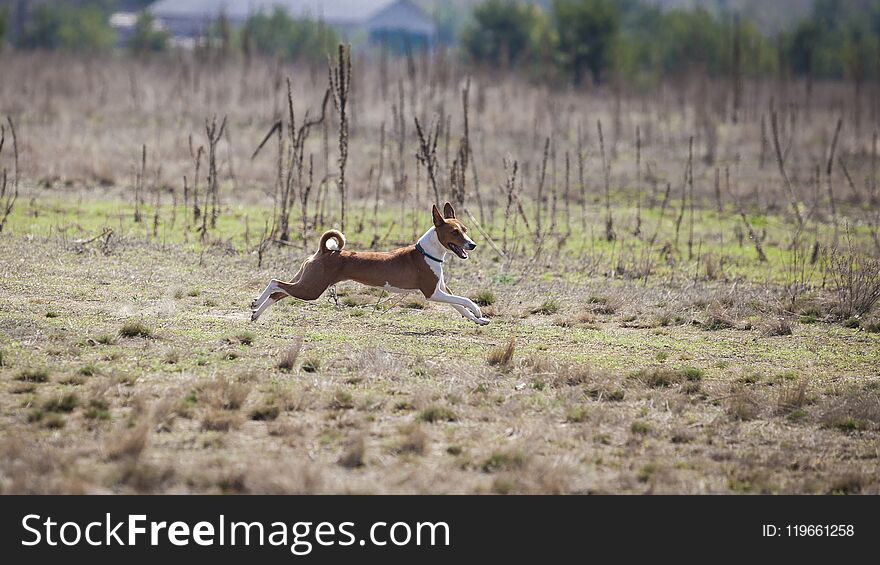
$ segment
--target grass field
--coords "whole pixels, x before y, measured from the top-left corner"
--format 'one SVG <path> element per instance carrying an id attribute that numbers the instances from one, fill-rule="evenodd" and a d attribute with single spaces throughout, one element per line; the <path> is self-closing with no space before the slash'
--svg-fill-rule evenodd
<path id="1" fill-rule="evenodd" d="M 326 91 L 324 64 L 283 65 L 267 60 L 215 62 L 184 54 L 143 59 L 40 53 L 2 53 L 0 106 L 10 116 L 2 125 L 0 215 L 0 493 L 880 493 L 880 197 L 876 84 L 854 92 L 851 84 L 746 80 L 741 109 L 733 113 L 728 82 L 697 77 L 664 82 L 649 92 L 605 87 L 552 89 L 504 73 L 470 76 L 450 58 L 355 63 L 349 132 L 331 103 L 324 121 L 299 138 L 307 110 L 314 119 Z M 290 278 L 327 228 L 344 228 L 349 248 L 387 250 L 411 243 L 429 227 L 431 202 L 452 200 L 479 247 L 467 262 L 450 257 L 444 269 L 449 288 L 480 303 L 491 324 L 478 328 L 449 307 L 344 282 L 315 302 L 281 301 L 252 324 L 248 305 L 271 278 Z M 348 156 L 347 190 L 339 190 L 342 148 Z M 278 227 L 289 212 L 289 237 Z M 227 123 L 219 137 L 209 124 Z"/>
<path id="2" fill-rule="evenodd" d="M 880 424 L 880 334 L 778 313 L 776 294 L 760 271 L 728 281 L 710 281 L 703 275 L 649 283 L 586 273 L 564 260 L 504 265 L 485 244 L 468 262 L 453 262 L 447 277 L 455 292 L 480 298 L 493 322 L 483 329 L 466 321 L 449 307 L 427 303 L 417 294 L 394 298 L 354 284 L 338 285 L 336 306 L 327 296 L 314 303 L 284 300 L 252 325 L 246 305 L 271 276 L 290 276 L 309 251 L 282 247 L 258 270 L 254 256 L 216 245 L 185 244 L 180 236 L 153 239 L 131 230 L 102 252 L 101 241 L 77 245 L 73 234 L 90 233 L 113 213 L 129 214 L 124 202 L 86 199 L 46 202 L 37 214 L 22 205 L 0 257 L 0 340 L 3 344 L 0 374 L 0 488 L 5 492 L 460 492 L 531 493 L 647 492 L 749 492 L 878 493 L 877 435 Z"/>

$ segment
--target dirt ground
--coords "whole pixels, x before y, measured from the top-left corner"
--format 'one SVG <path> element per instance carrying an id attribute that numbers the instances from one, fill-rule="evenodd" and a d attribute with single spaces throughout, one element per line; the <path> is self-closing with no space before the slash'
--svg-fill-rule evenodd
<path id="1" fill-rule="evenodd" d="M 304 132 L 303 124 L 317 119 L 327 88 L 327 62 L 295 65 L 260 59 L 222 63 L 185 54 L 139 58 L 8 51 L 0 56 L 2 132 L 0 166 L 10 189 L 0 197 L 0 216 L 16 187 L 21 191 L 0 234 L 0 493 L 880 493 L 880 202 L 877 86 L 868 84 L 858 99 L 848 83 L 745 80 L 741 109 L 734 113 L 730 82 L 701 76 L 670 78 L 648 88 L 552 88 L 512 74 L 466 67 L 452 58 L 392 59 L 387 68 L 359 55 L 354 63 L 349 131 L 331 102 L 321 123 Z M 479 247 L 466 262 L 451 257 L 445 269 L 449 288 L 481 303 L 492 324 L 479 328 L 445 306 L 344 283 L 312 304 L 285 299 L 251 324 L 248 305 L 272 277 L 290 278 L 327 228 L 344 228 L 350 249 L 386 250 L 413 242 L 430 224 L 430 203 L 454 200 Z M 340 156 L 347 155 L 346 188 L 341 191 Z"/>
<path id="2" fill-rule="evenodd" d="M 390 298 L 351 283 L 338 286 L 336 306 L 326 296 L 315 302 L 283 301 L 250 324 L 247 304 L 271 276 L 291 275 L 306 253 L 295 249 L 277 254 L 259 270 L 253 257 L 215 249 L 199 252 L 134 238 L 119 242 L 110 254 L 57 237 L 4 236 L 0 285 L 0 489 L 4 492 L 611 493 L 713 493 L 736 492 L 878 493 L 878 431 L 880 423 L 880 335 L 832 324 L 795 322 L 776 332 L 761 307 L 769 299 L 763 287 L 702 282 L 670 288 L 600 277 L 533 276 L 528 269 L 505 273 L 485 248 L 468 261 L 450 264 L 449 283 L 457 292 L 481 298 L 492 324 L 478 328 L 446 306 L 427 303 L 416 295 Z"/>

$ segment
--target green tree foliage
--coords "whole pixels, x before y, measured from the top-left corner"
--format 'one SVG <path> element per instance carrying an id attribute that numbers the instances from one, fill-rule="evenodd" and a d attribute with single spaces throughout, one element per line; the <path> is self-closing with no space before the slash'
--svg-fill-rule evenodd
<path id="1" fill-rule="evenodd" d="M 139 54 L 150 52 L 159 52 L 167 50 L 170 38 L 168 32 L 157 28 L 153 17 L 148 11 L 143 11 L 139 13 L 132 35 L 129 40 L 128 45 L 129 49 L 134 53 Z"/>
<path id="2" fill-rule="evenodd" d="M 300 58 L 321 59 L 327 56 L 339 44 L 339 38 L 336 32 L 321 22 L 305 19 L 290 18 L 283 9 L 277 8 L 269 15 L 261 13 L 248 18 L 241 32 L 243 47 L 248 53 L 251 48 L 261 54 L 292 59 Z"/>
<path id="3" fill-rule="evenodd" d="M 784 38 L 785 56 L 791 71 L 800 76 L 817 76 L 831 78 L 846 78 L 859 81 L 869 78 L 880 78 L 880 0 L 815 0 L 810 16 Z"/>
<path id="4" fill-rule="evenodd" d="M 590 73 L 594 82 L 600 84 L 604 72 L 612 61 L 611 55 L 620 25 L 620 15 L 617 5 L 611 0 L 554 0 L 553 5 L 554 20 L 558 34 L 558 54 L 561 65 L 570 75 L 575 84 L 580 84 L 586 72 Z"/>
<path id="5" fill-rule="evenodd" d="M 815 0 L 810 15 L 787 31 L 766 35 L 760 31 L 754 21 L 730 11 L 720 10 L 711 11 L 702 7 L 665 9 L 644 0 L 552 0 L 549 18 L 535 3 L 511 0 L 485 0 L 474 8 L 473 23 L 462 33 L 461 46 L 468 60 L 497 65 L 506 61 L 521 63 L 545 76 L 554 74 L 547 69 L 554 67 L 577 84 L 589 75 L 598 83 L 610 72 L 631 82 L 649 84 L 664 77 L 696 73 L 712 76 L 773 76 L 783 69 L 797 76 L 852 79 L 858 81 L 880 79 L 880 0 Z"/>
<path id="6" fill-rule="evenodd" d="M 461 43 L 464 51 L 470 60 L 489 65 L 506 65 L 520 63 L 531 59 L 539 51 L 538 43 L 548 29 L 547 17 L 539 8 L 519 0 L 487 0 L 474 8 L 473 17 L 475 21 L 462 32 Z"/>
<path id="7" fill-rule="evenodd" d="M 112 48 L 115 42 L 115 33 L 109 24 L 107 15 L 99 3 L 78 6 L 41 4 L 34 7 L 24 27 L 18 46 L 29 49 L 62 49 L 76 51 L 103 51 Z"/>
<path id="8" fill-rule="evenodd" d="M 0 8 L 0 49 L 2 49 L 5 43 L 7 32 L 8 31 L 9 13 L 8 7 L 4 6 Z"/>

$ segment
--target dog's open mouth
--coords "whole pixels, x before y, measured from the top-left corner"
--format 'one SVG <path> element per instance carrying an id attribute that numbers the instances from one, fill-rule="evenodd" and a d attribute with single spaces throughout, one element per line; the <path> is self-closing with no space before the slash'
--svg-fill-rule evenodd
<path id="1" fill-rule="evenodd" d="M 453 243 L 449 243 L 448 246 L 456 255 L 462 259 L 467 259 L 468 255 L 466 251 L 461 247 Z"/>

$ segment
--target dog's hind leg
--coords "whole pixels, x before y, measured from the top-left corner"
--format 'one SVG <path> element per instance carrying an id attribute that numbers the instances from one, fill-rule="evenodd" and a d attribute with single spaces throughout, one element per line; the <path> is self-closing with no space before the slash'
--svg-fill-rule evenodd
<path id="1" fill-rule="evenodd" d="M 296 282 L 290 283 L 278 282 L 277 289 L 289 296 L 304 300 L 315 300 L 330 286 L 331 282 L 319 280 L 311 277 L 306 273 Z"/>
<path id="2" fill-rule="evenodd" d="M 252 310 L 251 321 L 256 321 L 267 308 L 279 300 L 288 296 L 304 300 L 315 300 L 335 281 L 323 278 L 320 273 L 302 269 L 295 282 L 288 283 L 275 279 L 271 281 L 261 297 L 262 298 Z"/>
<path id="3" fill-rule="evenodd" d="M 276 279 L 272 279 L 260 296 L 253 299 L 250 306 L 252 310 L 256 309 L 274 292 L 278 291 L 278 284 L 283 281 Z M 291 284 L 299 281 L 302 277 L 306 267 L 309 262 L 307 259 L 300 267 L 291 280 Z"/>
<path id="4" fill-rule="evenodd" d="M 261 295 L 253 299 L 250 306 L 252 310 L 257 308 L 264 302 L 268 299 L 270 295 L 279 290 L 278 285 L 281 281 L 276 279 L 272 279 L 264 290 Z"/>
<path id="5" fill-rule="evenodd" d="M 260 304 L 257 308 L 252 311 L 251 317 L 251 321 L 256 321 L 259 317 L 268 307 L 272 305 L 276 302 L 288 296 L 285 292 L 273 292 L 263 301 Z"/>

